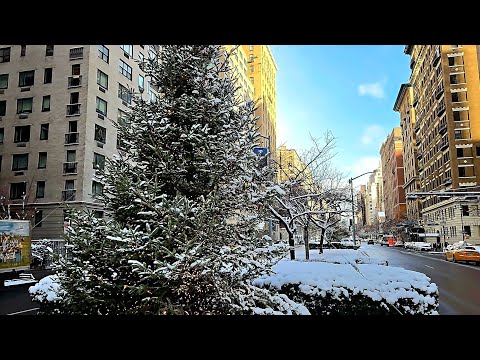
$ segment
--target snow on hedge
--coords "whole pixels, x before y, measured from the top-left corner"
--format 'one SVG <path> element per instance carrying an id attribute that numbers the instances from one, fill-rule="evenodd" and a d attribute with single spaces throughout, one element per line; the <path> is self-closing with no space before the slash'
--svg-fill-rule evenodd
<path id="1" fill-rule="evenodd" d="M 41 279 L 38 283 L 34 285 L 29 287 L 29 292 L 31 295 L 33 301 L 44 302 L 54 302 L 59 300 L 59 295 L 61 291 L 59 287 L 58 279 L 58 275 L 50 275 Z"/>
<path id="2" fill-rule="evenodd" d="M 407 270 L 402 268 L 372 264 L 335 264 L 330 262 L 316 261 L 300 261 L 283 259 L 273 268 L 274 274 L 262 277 L 254 281 L 254 285 L 269 288 L 274 288 L 286 290 L 288 296 L 296 302 L 295 295 L 300 292 L 309 310 L 308 302 L 317 306 L 320 299 L 327 298 L 344 303 L 350 301 L 349 298 L 356 295 L 373 300 L 364 308 L 367 313 L 369 307 L 382 305 L 388 308 L 388 304 L 397 308 L 403 304 L 400 313 L 423 314 L 438 314 L 438 289 L 436 284 L 430 282 L 430 278 L 421 273 Z M 328 260 L 328 252 L 324 259 L 329 261 L 337 256 L 332 256 Z M 328 308 L 332 307 L 333 302 L 329 300 Z M 320 307 L 326 307 L 323 303 Z"/>

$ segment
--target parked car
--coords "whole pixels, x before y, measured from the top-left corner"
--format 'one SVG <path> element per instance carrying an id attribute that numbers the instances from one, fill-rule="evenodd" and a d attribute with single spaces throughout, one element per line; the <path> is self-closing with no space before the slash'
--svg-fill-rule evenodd
<path id="1" fill-rule="evenodd" d="M 474 262 L 478 265 L 480 265 L 480 250 L 478 247 L 466 245 L 462 247 L 453 247 L 446 250 L 445 255 L 445 260 L 449 261 L 458 262 L 456 261 Z"/>
<path id="2" fill-rule="evenodd" d="M 401 240 L 397 240 L 394 245 L 396 247 L 402 247 L 404 246 L 404 242 Z"/>
<path id="3" fill-rule="evenodd" d="M 424 242 L 416 242 L 414 245 L 414 249 L 420 251 L 429 251 L 433 250 L 433 245 L 432 243 Z"/>
<path id="4" fill-rule="evenodd" d="M 367 244 L 370 245 L 374 245 L 374 240 L 372 239 L 368 239 L 368 240 Z"/>

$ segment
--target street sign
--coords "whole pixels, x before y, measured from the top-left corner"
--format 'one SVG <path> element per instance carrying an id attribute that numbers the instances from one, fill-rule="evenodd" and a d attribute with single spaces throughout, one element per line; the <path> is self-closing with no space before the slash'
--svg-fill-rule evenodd
<path id="1" fill-rule="evenodd" d="M 264 156 L 267 155 L 268 148 L 262 147 L 257 147 L 253 149 L 255 154 L 258 155 Z"/>

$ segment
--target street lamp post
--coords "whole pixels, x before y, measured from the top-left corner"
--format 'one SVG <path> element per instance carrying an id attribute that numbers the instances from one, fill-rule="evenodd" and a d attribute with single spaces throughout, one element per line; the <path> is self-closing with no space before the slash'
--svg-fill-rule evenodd
<path id="1" fill-rule="evenodd" d="M 354 244 L 354 246 L 356 246 L 356 242 L 355 223 L 355 212 L 354 201 L 353 184 L 353 180 L 354 180 L 362 176 L 367 174 L 374 173 L 374 171 L 369 171 L 371 172 L 366 172 L 358 176 L 351 178 L 348 180 L 351 186 L 351 192 L 352 212 L 352 236 Z"/>

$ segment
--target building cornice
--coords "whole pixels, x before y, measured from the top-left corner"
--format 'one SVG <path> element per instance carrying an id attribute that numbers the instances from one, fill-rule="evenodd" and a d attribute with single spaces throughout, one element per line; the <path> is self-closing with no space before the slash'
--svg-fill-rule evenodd
<path id="1" fill-rule="evenodd" d="M 412 86 L 411 85 L 410 83 L 403 83 L 400 87 L 399 92 L 397 96 L 396 100 L 394 104 L 393 110 L 395 111 L 399 111 L 400 107 L 400 105 L 406 93 L 408 88 Z"/>
<path id="2" fill-rule="evenodd" d="M 406 45 L 404 49 L 404 53 L 407 55 L 410 55 L 413 49 L 414 45 Z"/>

